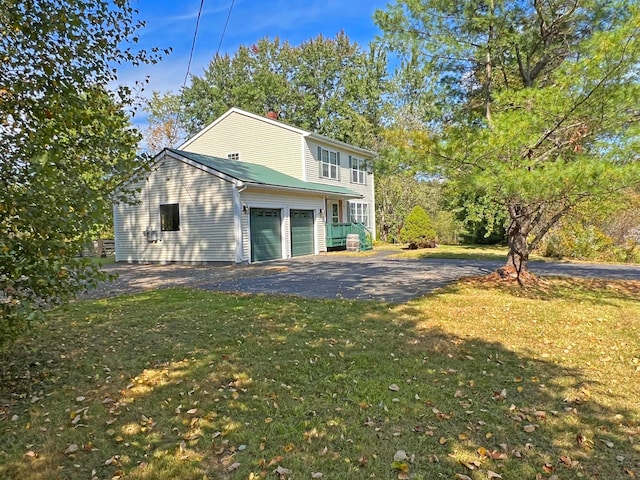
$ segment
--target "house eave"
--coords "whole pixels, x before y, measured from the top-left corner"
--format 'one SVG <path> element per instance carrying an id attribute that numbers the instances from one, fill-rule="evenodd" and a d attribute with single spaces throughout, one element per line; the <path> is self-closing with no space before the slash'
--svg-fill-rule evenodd
<path id="1" fill-rule="evenodd" d="M 355 193 L 335 192 L 324 190 L 317 190 L 305 188 L 274 185 L 250 182 L 245 182 L 246 187 L 251 187 L 268 190 L 277 190 L 290 192 L 303 193 L 310 195 L 315 195 L 325 197 L 354 198 L 363 198 L 363 195 Z"/>
<path id="2" fill-rule="evenodd" d="M 321 142 L 331 145 L 337 146 L 344 150 L 350 151 L 364 157 L 370 158 L 374 158 L 378 155 L 376 152 L 372 151 L 359 147 L 337 140 L 315 133 L 311 132 L 307 132 L 305 136 L 307 138 Z"/>

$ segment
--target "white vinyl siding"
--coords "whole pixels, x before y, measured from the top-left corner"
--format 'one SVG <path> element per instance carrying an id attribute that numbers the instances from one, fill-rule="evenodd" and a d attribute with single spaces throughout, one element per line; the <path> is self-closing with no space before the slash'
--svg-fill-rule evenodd
<path id="1" fill-rule="evenodd" d="M 307 138 L 305 150 L 305 156 L 307 176 L 307 181 L 328 185 L 338 185 L 348 189 L 353 192 L 362 196 L 362 198 L 356 200 L 369 205 L 369 228 L 375 237 L 375 216 L 373 211 L 375 202 L 374 187 L 374 176 L 371 172 L 370 165 L 371 158 L 363 158 L 359 152 L 345 149 L 340 151 L 341 157 L 346 159 L 350 156 L 360 158 L 364 160 L 367 169 L 366 180 L 365 184 L 351 182 L 352 174 L 348 161 L 344 160 L 340 166 L 340 181 L 325 178 L 320 175 L 320 160 L 318 156 L 318 147 L 329 149 L 335 148 L 328 144 L 317 143 Z M 337 196 L 333 197 L 329 195 L 327 200 L 343 200 L 342 217 L 344 221 L 348 221 L 351 214 L 349 204 L 346 199 Z M 330 221 L 330 215 L 326 216 Z"/>
<path id="2" fill-rule="evenodd" d="M 142 189 L 138 196 L 139 203 L 134 205 L 118 204 L 114 206 L 114 227 L 116 239 L 116 260 L 127 262 L 181 262 L 188 263 L 211 262 L 236 262 L 236 239 L 234 219 L 233 184 L 174 159 L 166 158 L 159 166 L 149 174 L 148 180 L 141 182 Z M 179 231 L 161 231 L 160 205 L 179 204 Z M 156 231 L 158 236 L 158 242 L 148 242 L 147 231 Z"/>
<path id="3" fill-rule="evenodd" d="M 241 152 L 240 160 L 269 167 L 296 178 L 303 179 L 303 173 L 302 162 L 300 158 L 300 134 L 269 122 L 237 112 L 233 112 L 221 120 L 211 128 L 181 147 L 185 151 L 227 159 L 229 154 Z"/>

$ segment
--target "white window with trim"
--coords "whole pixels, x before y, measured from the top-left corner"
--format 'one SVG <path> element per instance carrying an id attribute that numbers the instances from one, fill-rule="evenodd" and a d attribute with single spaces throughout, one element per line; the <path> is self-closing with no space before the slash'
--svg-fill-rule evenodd
<path id="1" fill-rule="evenodd" d="M 370 213 L 369 204 L 365 202 L 351 201 L 349 202 L 350 214 L 350 218 L 351 222 L 357 223 L 361 223 L 367 227 L 370 227 Z"/>
<path id="2" fill-rule="evenodd" d="M 227 153 L 229 154 L 227 156 L 228 160 L 232 160 L 239 161 L 240 159 L 240 153 L 238 152 Z"/>
<path id="3" fill-rule="evenodd" d="M 320 177 L 339 180 L 340 160 L 340 156 L 339 152 L 334 151 L 318 147 L 318 157 L 320 161 Z"/>
<path id="4" fill-rule="evenodd" d="M 350 163 L 351 175 L 351 182 L 359 184 L 366 184 L 367 166 L 366 160 L 355 157 L 349 156 Z"/>

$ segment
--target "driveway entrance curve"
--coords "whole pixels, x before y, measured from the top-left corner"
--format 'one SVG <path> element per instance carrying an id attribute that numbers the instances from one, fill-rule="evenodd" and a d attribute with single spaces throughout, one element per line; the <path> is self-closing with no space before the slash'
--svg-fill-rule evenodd
<path id="1" fill-rule="evenodd" d="M 380 250 L 368 255 L 355 255 L 335 253 L 264 262 L 252 265 L 234 266 L 141 265 L 118 264 L 112 265 L 106 269 L 119 274 L 119 278 L 113 282 L 105 283 L 96 290 L 88 292 L 85 298 L 101 298 L 153 289 L 173 287 L 189 287 L 212 291 L 288 295 L 310 298 L 373 300 L 385 302 L 401 303 L 426 294 L 465 277 L 486 275 L 503 265 L 502 261 L 451 259 L 399 259 L 392 256 L 396 252 Z M 640 266 L 616 265 L 530 262 L 530 268 L 533 273 L 543 276 L 563 276 L 640 281 Z"/>

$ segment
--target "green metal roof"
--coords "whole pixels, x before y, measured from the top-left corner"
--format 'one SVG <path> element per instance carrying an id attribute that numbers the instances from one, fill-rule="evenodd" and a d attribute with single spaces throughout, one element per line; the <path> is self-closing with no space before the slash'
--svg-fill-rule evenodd
<path id="1" fill-rule="evenodd" d="M 278 187 L 289 189 L 304 190 L 328 194 L 335 194 L 358 198 L 363 196 L 343 187 L 303 181 L 267 167 L 242 161 L 225 159 L 173 149 L 166 150 L 240 181 L 250 184 Z"/>

